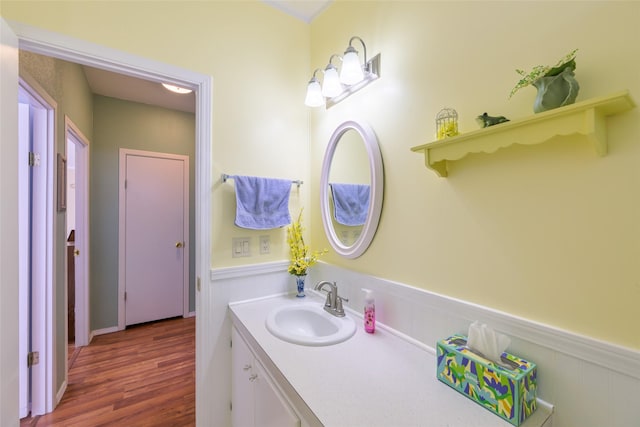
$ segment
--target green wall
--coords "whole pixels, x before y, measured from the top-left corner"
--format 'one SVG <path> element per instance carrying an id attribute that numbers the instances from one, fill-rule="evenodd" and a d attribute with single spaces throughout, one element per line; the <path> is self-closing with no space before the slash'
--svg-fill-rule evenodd
<path id="1" fill-rule="evenodd" d="M 195 172 L 195 115 L 93 95 L 80 65 L 48 57 L 21 51 L 20 56 L 21 73 L 27 73 L 57 102 L 56 131 L 56 152 L 64 154 L 66 149 L 64 120 L 67 115 L 90 141 L 90 226 L 91 252 L 89 285 L 90 289 L 90 331 L 115 327 L 118 323 L 118 148 L 126 148 L 186 155 L 190 157 L 190 237 L 190 253 L 195 254 L 194 240 Z M 65 214 L 57 213 L 55 217 L 55 246 L 54 250 L 56 299 L 56 388 L 60 387 L 64 381 L 66 344 L 62 338 L 66 336 L 65 302 L 66 298 L 65 254 L 66 248 Z M 191 255 L 189 281 L 189 311 L 195 311 L 195 257 Z"/>
<path id="2" fill-rule="evenodd" d="M 189 182 L 190 194 L 189 241 L 191 254 L 195 254 L 194 238 L 195 222 L 195 115 L 187 113 L 95 95 L 94 100 L 94 136 L 90 155 L 91 159 L 90 206 L 91 216 L 90 237 L 91 241 L 90 290 L 91 331 L 118 326 L 118 211 L 119 149 L 123 148 L 186 155 L 190 158 Z M 195 311 L 194 282 L 195 256 L 191 256 L 189 277 L 190 311 Z"/>
<path id="3" fill-rule="evenodd" d="M 65 121 L 65 116 L 69 117 L 90 141 L 93 137 L 93 103 L 92 94 L 81 66 L 52 58 L 21 51 L 19 55 L 20 72 L 29 74 L 57 103 L 55 146 L 55 153 L 65 154 L 66 150 Z M 66 266 L 65 262 L 66 242 L 65 212 L 57 212 L 54 221 L 55 235 L 54 252 L 55 274 L 54 282 L 56 299 L 55 300 L 56 317 L 55 321 L 56 389 L 60 387 L 66 378 L 64 376 L 66 361 L 65 355 L 66 341 L 62 338 L 66 336 Z"/>

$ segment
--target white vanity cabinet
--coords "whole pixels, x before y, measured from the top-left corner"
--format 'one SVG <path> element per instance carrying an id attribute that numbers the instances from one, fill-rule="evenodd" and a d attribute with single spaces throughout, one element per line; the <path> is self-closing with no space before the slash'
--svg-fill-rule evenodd
<path id="1" fill-rule="evenodd" d="M 232 330 L 232 423 L 233 427 L 300 427 L 300 420 L 280 393 L 260 362 L 255 356 L 234 326 Z"/>

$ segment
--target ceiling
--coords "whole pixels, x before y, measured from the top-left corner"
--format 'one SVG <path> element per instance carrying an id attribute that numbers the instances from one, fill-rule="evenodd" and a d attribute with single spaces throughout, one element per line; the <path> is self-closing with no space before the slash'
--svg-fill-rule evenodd
<path id="1" fill-rule="evenodd" d="M 151 105 L 163 107 L 169 109 L 187 112 L 191 113 L 195 113 L 195 95 L 193 92 L 188 94 L 178 94 L 171 92 L 163 87 L 160 83 L 137 78 L 100 69 L 84 66 L 84 72 L 92 92 L 96 94 L 119 99 Z"/>
<path id="2" fill-rule="evenodd" d="M 293 16 L 309 23 L 325 9 L 330 5 L 333 0 L 263 0 L 263 2 Z"/>
<path id="3" fill-rule="evenodd" d="M 84 66 L 84 71 L 90 87 L 94 94 L 161 107 L 174 110 L 195 113 L 195 94 L 178 94 L 168 91 L 159 83 L 107 71 L 91 67 Z M 266 4 L 297 18 L 309 23 L 325 9 L 330 5 L 333 0 L 261 0 Z"/>

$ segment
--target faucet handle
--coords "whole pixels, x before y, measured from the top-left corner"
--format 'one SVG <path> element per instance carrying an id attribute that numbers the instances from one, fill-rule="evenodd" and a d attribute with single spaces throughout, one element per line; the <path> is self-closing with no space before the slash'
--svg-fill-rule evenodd
<path id="1" fill-rule="evenodd" d="M 349 300 L 338 295 L 336 297 L 336 308 L 335 310 L 337 314 L 339 314 L 344 315 L 343 302 L 343 301 L 348 302 L 349 302 Z"/>
<path id="2" fill-rule="evenodd" d="M 325 307 L 331 307 L 331 292 L 328 292 L 326 296 Z"/>

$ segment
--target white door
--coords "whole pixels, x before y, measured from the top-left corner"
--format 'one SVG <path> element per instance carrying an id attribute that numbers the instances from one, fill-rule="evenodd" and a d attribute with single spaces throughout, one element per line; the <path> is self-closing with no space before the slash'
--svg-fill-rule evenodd
<path id="1" fill-rule="evenodd" d="M 71 119 L 65 116 L 65 132 L 67 140 L 67 165 L 68 169 L 67 192 L 67 237 L 71 228 L 75 230 L 74 272 L 75 278 L 75 347 L 89 345 L 89 289 L 88 285 L 89 269 L 89 187 L 88 183 L 89 171 L 89 141 Z M 74 189 L 69 187 L 73 176 Z M 74 171 L 69 171 L 70 165 L 74 165 Z"/>
<path id="2" fill-rule="evenodd" d="M 21 220 L 18 225 L 19 235 L 18 247 L 19 269 L 19 361 L 26 361 L 31 347 L 30 303 L 31 279 L 31 185 L 29 162 L 29 152 L 32 151 L 30 141 L 29 104 L 19 103 L 19 143 L 18 210 L 18 216 Z M 19 390 L 20 418 L 26 417 L 30 411 L 30 380 L 29 369 L 26 363 L 20 363 L 19 368 L 20 386 Z"/>
<path id="3" fill-rule="evenodd" d="M 53 331 L 54 318 L 53 305 L 53 245 L 54 241 L 53 226 L 53 162 L 55 103 L 37 83 L 27 81 L 21 77 L 19 83 L 19 130 L 18 134 L 19 160 L 18 168 L 19 208 L 19 307 L 20 315 L 18 324 L 20 337 L 20 413 L 22 417 L 29 408 L 32 416 L 44 414 L 53 410 L 55 392 L 53 378 L 53 351 L 55 338 Z M 25 351 L 39 355 L 30 368 L 26 366 L 27 360 L 24 356 Z"/>
<path id="4" fill-rule="evenodd" d="M 121 150 L 120 162 L 121 176 L 124 168 L 124 184 L 119 191 L 124 192 L 124 230 L 124 252 L 121 256 L 124 270 L 125 324 L 129 325 L 184 315 L 185 288 L 188 290 L 188 263 L 187 252 L 188 220 L 188 157 L 184 156 L 128 150 Z"/>

